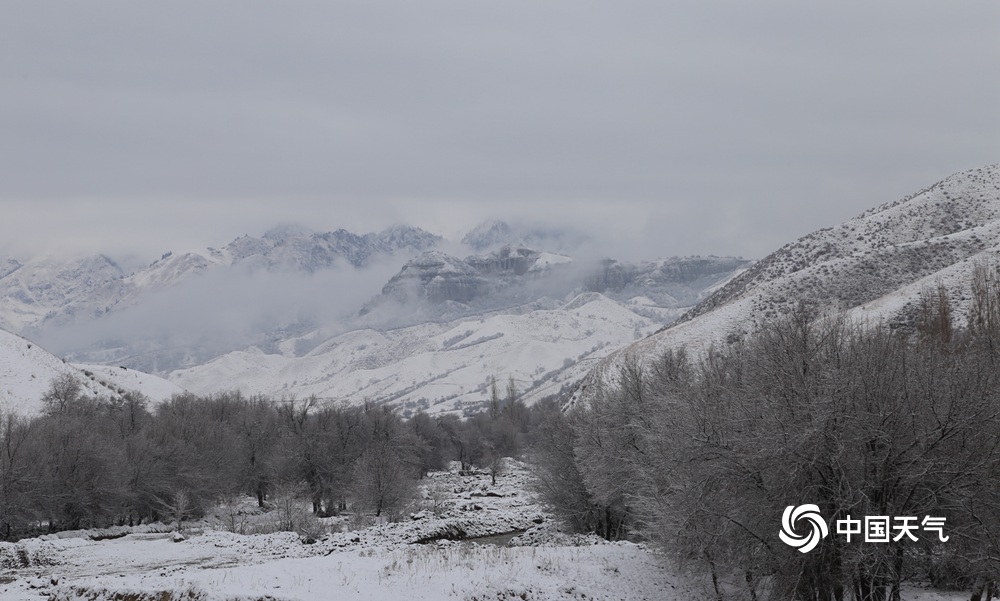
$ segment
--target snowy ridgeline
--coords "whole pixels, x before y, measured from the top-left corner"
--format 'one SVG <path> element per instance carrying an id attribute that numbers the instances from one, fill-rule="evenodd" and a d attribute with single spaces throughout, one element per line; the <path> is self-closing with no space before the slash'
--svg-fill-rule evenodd
<path id="1" fill-rule="evenodd" d="M 421 486 L 421 498 L 404 521 L 371 526 L 371 517 L 343 515 L 331 518 L 312 518 L 304 505 L 282 503 L 263 513 L 250 500 L 219 507 L 202 521 L 184 524 L 179 536 L 173 527 L 160 525 L 62 533 L 13 543 L 0 543 L 0 598 L 13 600 L 70 599 L 203 599 L 208 600 L 305 599 L 531 599 L 695 599 L 700 586 L 661 566 L 661 560 L 642 546 L 629 543 L 606 543 L 594 536 L 564 535 L 528 489 L 528 473 L 524 464 L 509 460 L 494 486 L 488 473 L 431 472 Z M 317 529 L 329 531 L 310 544 L 301 532 L 316 534 Z M 284 521 L 295 525 L 300 532 L 274 531 Z"/>

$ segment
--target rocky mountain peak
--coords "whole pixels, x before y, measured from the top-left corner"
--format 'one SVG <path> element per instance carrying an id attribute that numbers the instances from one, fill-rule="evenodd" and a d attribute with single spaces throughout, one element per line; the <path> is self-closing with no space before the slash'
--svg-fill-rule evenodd
<path id="1" fill-rule="evenodd" d="M 296 238 L 306 238 L 316 233 L 314 230 L 298 224 L 280 224 L 270 229 L 264 233 L 262 237 L 268 240 L 272 240 L 279 243 Z"/>
<path id="2" fill-rule="evenodd" d="M 514 232 L 510 225 L 503 221 L 497 220 L 489 220 L 482 223 L 471 230 L 462 238 L 461 242 L 477 251 L 481 252 L 497 246 L 510 244 L 516 242 L 516 237 Z"/>

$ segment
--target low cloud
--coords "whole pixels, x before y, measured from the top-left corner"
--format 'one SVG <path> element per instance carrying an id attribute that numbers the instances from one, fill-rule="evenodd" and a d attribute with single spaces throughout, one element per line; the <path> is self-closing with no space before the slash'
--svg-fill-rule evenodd
<path id="1" fill-rule="evenodd" d="M 212 269 L 205 273 L 192 275 L 173 288 L 145 293 L 132 307 L 113 311 L 100 318 L 79 320 L 69 325 L 45 329 L 33 336 L 43 345 L 58 354 L 84 360 L 116 360 L 161 371 L 194 361 L 199 363 L 225 352 L 258 345 L 268 352 L 278 352 L 275 341 L 322 329 L 328 336 L 350 323 L 364 303 L 380 292 L 382 285 L 401 267 L 402 259 L 386 259 L 362 269 L 343 264 L 314 272 L 257 269 L 252 271 L 240 266 Z"/>

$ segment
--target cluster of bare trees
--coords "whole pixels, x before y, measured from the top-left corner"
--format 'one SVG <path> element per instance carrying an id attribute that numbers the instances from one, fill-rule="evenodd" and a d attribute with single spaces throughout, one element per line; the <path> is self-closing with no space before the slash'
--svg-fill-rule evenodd
<path id="1" fill-rule="evenodd" d="M 995 272 L 979 267 L 973 281 L 972 305 L 966 327 L 956 328 L 944 290 L 926 292 L 914 328 L 907 331 L 816 316 L 806 307 L 775 321 L 747 339 L 695 358 L 671 351 L 649 365 L 628 364 L 616 386 L 603 391 L 588 404 L 557 415 L 539 427 L 546 433 L 536 452 L 540 489 L 571 525 L 612 538 L 633 536 L 656 542 L 689 567 L 705 574 L 719 598 L 886 601 L 900 599 L 900 582 L 913 578 L 973 591 L 973 599 L 991 597 L 1000 574 L 1000 290 Z M 924 530 L 883 544 L 837 535 L 835 525 L 850 516 L 944 517 L 944 537 Z M 831 532 L 811 553 L 801 553 L 778 539 L 784 507 L 816 503 Z"/>
<path id="2" fill-rule="evenodd" d="M 367 403 L 362 406 L 322 405 L 314 400 L 277 402 L 230 392 L 206 397 L 184 394 L 152 408 L 141 395 L 126 395 L 121 401 L 85 397 L 72 377 L 54 380 L 44 400 L 45 414 L 30 419 L 12 414 L 0 414 L 0 539 L 14 539 L 45 530 L 61 530 L 196 517 L 217 502 L 245 494 L 253 495 L 263 508 L 276 492 L 293 490 L 310 500 L 315 514 L 330 515 L 348 507 L 390 518 L 397 517 L 413 497 L 416 481 L 430 470 L 444 468 L 450 460 L 499 471 L 499 457 L 517 455 L 532 424 L 540 419 L 523 405 L 512 386 L 504 399 L 495 394 L 488 410 L 464 421 L 454 416 L 433 417 L 420 413 L 405 421 L 388 407 Z"/>

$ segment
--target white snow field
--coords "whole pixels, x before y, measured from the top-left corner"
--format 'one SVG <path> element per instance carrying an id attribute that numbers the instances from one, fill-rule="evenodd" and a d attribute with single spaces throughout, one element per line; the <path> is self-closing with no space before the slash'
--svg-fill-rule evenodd
<path id="1" fill-rule="evenodd" d="M 234 509 L 239 508 L 240 530 L 260 529 L 275 521 L 277 509 L 265 514 L 254 511 L 251 499 L 230 508 L 221 506 L 203 520 L 183 525 L 183 540 L 175 540 L 174 526 L 160 524 L 63 533 L 0 545 L 0 599 L 7 601 L 284 601 L 454 599 L 471 601 L 500 600 L 644 600 L 687 601 L 715 599 L 708 580 L 681 572 L 662 555 L 637 543 L 609 543 L 595 536 L 565 535 L 528 489 L 528 466 L 509 459 L 495 486 L 486 472 L 461 473 L 455 463 L 450 471 L 431 473 L 421 484 L 422 496 L 404 521 L 350 531 L 351 516 L 321 519 L 331 533 L 308 545 L 295 533 L 239 534 L 221 529 L 234 521 Z M 904 588 L 903 601 L 957 601 L 968 597 L 966 593 L 934 591 L 912 585 Z"/>
<path id="2" fill-rule="evenodd" d="M 638 544 L 605 542 L 595 536 L 564 536 L 527 490 L 526 466 L 510 461 L 493 486 L 487 473 L 432 472 L 421 487 L 424 498 L 405 521 L 351 531 L 345 529 L 347 517 L 324 520 L 335 532 L 307 545 L 293 532 L 243 535 L 212 528 L 227 522 L 225 507 L 200 522 L 185 525 L 186 539 L 178 542 L 164 525 L 66 533 L 0 545 L 0 599 L 15 601 L 66 600 L 212 600 L 447 599 L 650 599 L 682 600 L 700 598 L 702 584 L 667 568 L 663 558 Z M 506 546 L 467 539 L 529 530 Z"/>

